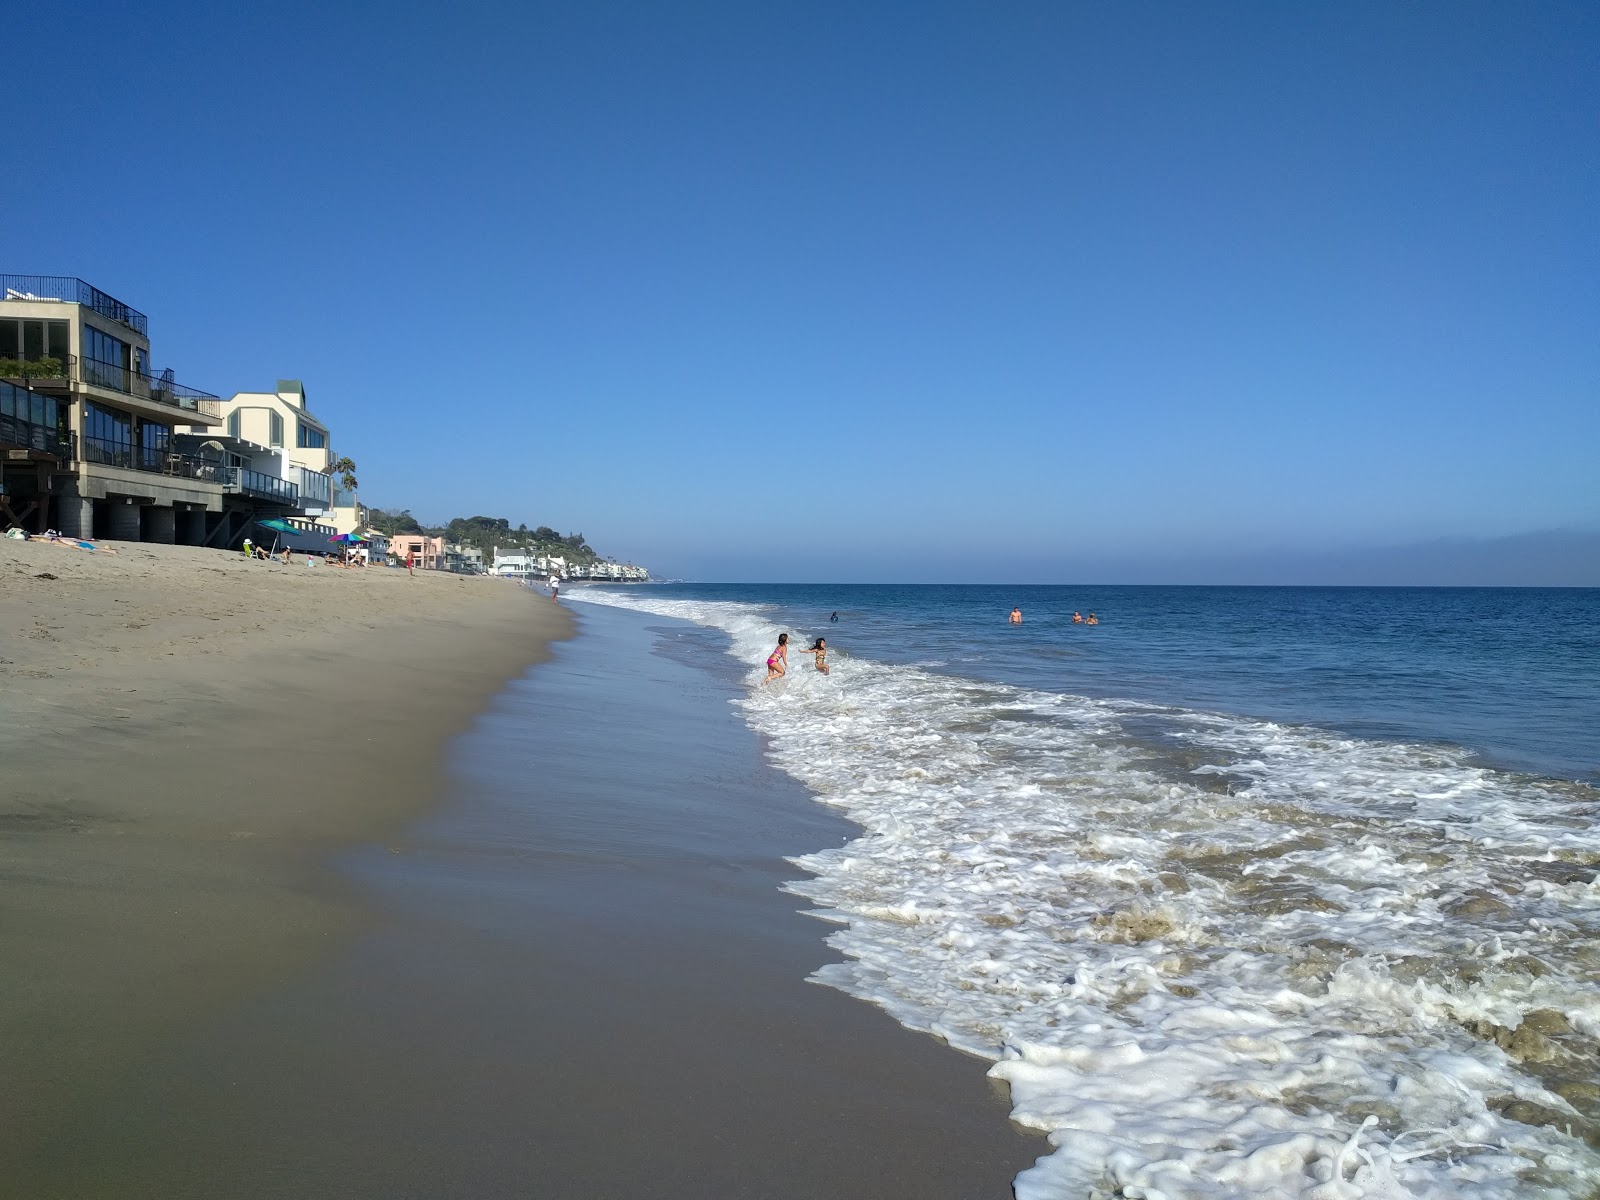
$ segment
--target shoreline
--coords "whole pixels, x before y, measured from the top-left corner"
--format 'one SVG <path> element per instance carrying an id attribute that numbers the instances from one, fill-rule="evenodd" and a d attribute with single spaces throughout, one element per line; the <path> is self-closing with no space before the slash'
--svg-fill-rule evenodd
<path id="1" fill-rule="evenodd" d="M 548 655 L 550 641 L 573 634 L 572 614 L 501 581 L 371 568 L 351 571 L 253 562 L 223 551 L 122 543 L 116 556 L 9 539 L 0 543 L 0 787 L 0 961 L 0 1076 L 8 1081 L 0 1107 L 0 1172 L 21 1195 L 52 1195 L 52 1175 L 73 1153 L 77 1118 L 132 1067 L 203 1018 L 257 994 L 337 949 L 371 920 L 367 902 L 329 864 L 336 851 L 379 839 L 425 811 L 443 794 L 445 749 L 508 681 Z"/>
<path id="2" fill-rule="evenodd" d="M 767 763 L 761 742 L 727 702 L 742 686 L 727 675 L 716 638 L 690 628 L 664 636 L 635 614 L 584 610 L 583 636 L 560 647 L 551 664 L 512 680 L 450 750 L 448 800 L 387 839 L 339 855 L 339 871 L 370 902 L 374 920 L 335 954 L 195 1023 L 101 1099 L 58 1194 L 294 1200 L 310 1195 L 391 1200 L 458 1195 L 490 1200 L 543 1196 L 871 1200 L 888 1194 L 959 1200 L 1002 1195 L 1046 1145 L 1008 1120 L 1006 1099 L 978 1062 L 809 977 L 833 957 L 820 924 L 782 888 L 796 874 L 790 856 L 847 837 L 852 827 Z"/>

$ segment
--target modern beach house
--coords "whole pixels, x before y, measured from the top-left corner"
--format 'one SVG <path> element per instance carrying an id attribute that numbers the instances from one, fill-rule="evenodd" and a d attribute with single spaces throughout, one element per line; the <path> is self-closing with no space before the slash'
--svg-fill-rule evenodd
<path id="1" fill-rule="evenodd" d="M 172 372 L 153 369 L 146 314 L 75 277 L 0 274 L 0 487 L 11 513 L 35 529 L 55 528 L 72 536 L 201 544 L 208 534 L 208 515 L 221 513 L 225 491 L 215 463 L 187 454 L 173 442 L 178 426 L 206 430 L 221 426 L 221 402 L 216 395 L 178 384 Z"/>
<path id="2" fill-rule="evenodd" d="M 329 427 L 309 411 L 304 385 L 299 380 L 278 380 L 273 392 L 241 392 L 220 403 L 221 428 L 187 427 L 177 435 L 182 450 L 223 463 L 226 494 L 222 521 L 227 527 L 213 544 L 230 545 L 245 534 L 248 523 L 260 518 L 280 517 L 313 530 L 327 525 L 326 537 L 335 532 L 333 520 L 335 487 L 328 469 L 334 460 Z"/>

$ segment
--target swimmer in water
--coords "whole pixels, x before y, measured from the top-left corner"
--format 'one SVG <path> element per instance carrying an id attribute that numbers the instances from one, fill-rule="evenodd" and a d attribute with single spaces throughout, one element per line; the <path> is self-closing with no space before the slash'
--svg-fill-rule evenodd
<path id="1" fill-rule="evenodd" d="M 830 622 L 837 623 L 839 619 L 837 611 L 834 611 L 830 617 Z"/>
<path id="2" fill-rule="evenodd" d="M 1086 618 L 1085 623 L 1089 625 L 1098 625 L 1099 623 L 1098 619 L 1092 610 Z"/>
<path id="3" fill-rule="evenodd" d="M 814 654 L 816 669 L 820 672 L 826 674 L 830 673 L 826 660 L 827 651 L 825 639 L 819 637 L 812 646 L 807 648 L 806 652 Z"/>
<path id="4" fill-rule="evenodd" d="M 1075 611 L 1073 614 L 1071 619 L 1072 623 L 1079 624 L 1084 623 L 1084 619 L 1079 611 Z"/>
<path id="5" fill-rule="evenodd" d="M 788 633 L 779 634 L 776 648 L 769 656 L 766 662 L 768 674 L 762 685 L 769 683 L 775 678 L 782 677 L 786 672 L 786 660 L 788 640 Z"/>
<path id="6" fill-rule="evenodd" d="M 1023 619 L 1020 607 L 1014 606 L 1008 618 L 1010 624 L 1017 625 L 1022 623 Z"/>

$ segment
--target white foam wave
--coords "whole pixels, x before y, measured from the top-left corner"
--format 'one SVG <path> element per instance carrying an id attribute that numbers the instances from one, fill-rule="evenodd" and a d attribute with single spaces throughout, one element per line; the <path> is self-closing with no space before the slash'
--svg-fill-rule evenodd
<path id="1" fill-rule="evenodd" d="M 1317 730 L 1144 704 L 1083 699 L 840 657 L 828 678 L 802 668 L 738 701 L 751 725 L 770 736 L 775 762 L 864 829 L 850 844 L 794 860 L 814 877 L 791 886 L 841 927 L 828 939 L 846 958 L 817 977 L 995 1064 L 990 1072 L 1010 1085 L 1016 1120 L 1047 1133 L 1055 1150 L 1016 1180 L 1020 1200 L 1102 1197 L 1579 1197 L 1600 1186 L 1600 1082 L 1594 1067 L 1600 1028 L 1600 851 L 1594 790 L 1483 770 L 1452 748 L 1361 741 Z M 588 592 L 584 598 L 722 628 L 756 683 L 779 626 L 758 606 Z"/>

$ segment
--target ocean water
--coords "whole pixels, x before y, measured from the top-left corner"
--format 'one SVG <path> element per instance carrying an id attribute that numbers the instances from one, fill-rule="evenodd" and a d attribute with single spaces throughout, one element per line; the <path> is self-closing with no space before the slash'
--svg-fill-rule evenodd
<path id="1" fill-rule="evenodd" d="M 806 875 L 788 886 L 837 927 L 828 940 L 845 958 L 815 977 L 992 1062 L 991 1075 L 1010 1084 L 1015 1120 L 1048 1133 L 1054 1151 L 1015 1180 L 1019 1200 L 1097 1197 L 1587 1197 L 1600 1188 L 1600 707 L 1600 591 L 658 585 L 576 591 L 575 600 L 633 608 L 703 628 L 747 684 L 736 708 L 768 740 L 772 761 L 863 830 L 854 840 L 792 860 Z M 780 631 L 829 638 L 831 675 L 817 674 L 796 647 L 788 678 L 764 688 L 762 662 Z M 1100 626 L 1072 625 L 1073 610 L 1098 613 Z"/>

